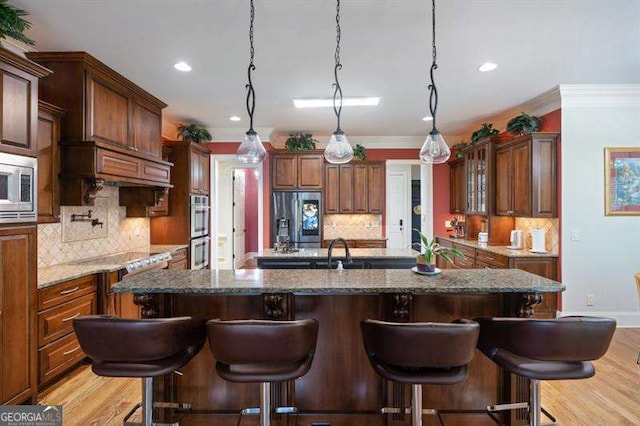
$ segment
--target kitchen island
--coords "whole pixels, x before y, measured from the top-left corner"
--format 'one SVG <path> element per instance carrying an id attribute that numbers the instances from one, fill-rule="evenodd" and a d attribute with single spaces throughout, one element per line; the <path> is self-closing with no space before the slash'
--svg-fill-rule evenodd
<path id="1" fill-rule="evenodd" d="M 134 293 L 145 317 L 161 317 L 191 315 L 207 318 L 237 319 L 258 318 L 278 320 L 316 318 L 320 325 L 317 350 L 310 373 L 297 380 L 272 386 L 273 405 L 296 405 L 300 410 L 298 425 L 329 424 L 335 426 L 358 425 L 406 425 L 410 423 L 409 415 L 392 415 L 383 422 L 378 410 L 384 406 L 410 406 L 409 387 L 382 380 L 370 366 L 361 342 L 360 321 L 369 317 L 400 322 L 430 321 L 449 322 L 458 318 L 473 318 L 481 316 L 530 316 L 535 304 L 541 301 L 540 294 L 563 291 L 565 287 L 558 282 L 519 270 L 447 270 L 436 276 L 421 276 L 406 270 L 365 270 L 335 271 L 317 270 L 153 271 L 127 278 L 112 288 L 116 292 Z M 168 376 L 155 382 L 158 397 L 192 404 L 192 410 L 182 418 L 181 425 L 235 425 L 237 412 L 246 407 L 259 405 L 259 385 L 228 383 L 215 374 L 213 356 L 207 346 L 183 369 L 184 376 Z M 483 410 L 485 406 L 527 396 L 527 380 L 506 377 L 495 364 L 478 352 L 471 364 L 468 380 L 450 387 L 425 386 L 423 395 L 425 408 Z M 485 414 L 445 414 L 446 425 L 493 425 Z M 511 420 L 515 424 L 527 415 L 520 413 Z M 287 424 L 287 417 L 281 417 L 275 424 Z M 256 417 L 242 421 L 254 425 Z"/>

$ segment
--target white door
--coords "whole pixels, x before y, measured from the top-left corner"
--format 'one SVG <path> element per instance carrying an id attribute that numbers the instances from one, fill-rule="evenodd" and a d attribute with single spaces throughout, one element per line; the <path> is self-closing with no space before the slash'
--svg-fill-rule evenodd
<path id="1" fill-rule="evenodd" d="M 240 268 L 244 265 L 245 259 L 245 233 L 246 229 L 245 220 L 245 170 L 234 170 L 233 187 L 233 241 L 234 269 Z"/>
<path id="2" fill-rule="evenodd" d="M 411 239 L 411 165 L 399 165 L 389 164 L 387 167 L 387 200 L 386 235 L 388 239 L 387 248 L 406 248 L 410 247 Z"/>

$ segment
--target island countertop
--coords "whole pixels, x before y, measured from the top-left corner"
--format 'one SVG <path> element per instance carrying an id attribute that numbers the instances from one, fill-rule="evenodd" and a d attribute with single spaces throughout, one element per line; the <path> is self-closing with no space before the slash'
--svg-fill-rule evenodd
<path id="1" fill-rule="evenodd" d="M 341 272 L 325 270 L 272 270 L 246 269 L 237 271 L 227 270 L 155 270 L 125 278 L 111 289 L 117 293 L 187 293 L 241 295 L 272 293 L 286 293 L 330 295 L 396 293 L 426 294 L 431 293 L 468 294 L 539 292 L 559 292 L 565 289 L 564 284 L 517 269 L 468 269 L 446 270 L 435 276 L 418 275 L 409 270 L 345 270 Z"/>
<path id="2" fill-rule="evenodd" d="M 410 248 L 404 249 L 372 248 L 350 248 L 349 252 L 353 259 L 367 258 L 368 259 L 382 259 L 405 258 L 413 258 L 420 253 Z M 256 259 L 309 259 L 328 258 L 328 248 L 303 248 L 296 252 L 288 253 L 277 252 L 273 249 L 264 249 L 255 256 Z M 343 246 L 336 246 L 331 253 L 334 258 L 344 258 L 346 254 Z"/>

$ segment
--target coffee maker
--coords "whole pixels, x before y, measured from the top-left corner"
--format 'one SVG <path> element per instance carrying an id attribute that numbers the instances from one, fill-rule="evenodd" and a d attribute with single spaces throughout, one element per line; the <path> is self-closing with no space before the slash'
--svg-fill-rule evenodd
<path id="1" fill-rule="evenodd" d="M 512 230 L 510 236 L 510 244 L 507 248 L 516 250 L 520 250 L 523 249 L 524 242 L 523 241 L 523 231 L 521 230 Z"/>

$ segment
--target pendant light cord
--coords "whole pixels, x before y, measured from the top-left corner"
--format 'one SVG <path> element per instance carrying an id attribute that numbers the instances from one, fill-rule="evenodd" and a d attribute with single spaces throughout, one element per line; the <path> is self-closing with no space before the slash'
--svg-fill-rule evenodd
<path id="1" fill-rule="evenodd" d="M 337 128 L 335 133 L 339 134 L 343 133 L 340 126 L 340 122 L 343 96 L 341 87 L 338 78 L 338 70 L 342 69 L 342 64 L 340 62 L 340 44 L 341 38 L 340 15 L 340 0 L 337 0 L 336 11 L 336 48 L 334 57 L 335 61 L 334 74 L 335 82 L 332 86 L 334 87 L 333 106 L 335 114 L 337 118 Z M 336 101 L 339 97 L 339 103 Z"/>
<path id="2" fill-rule="evenodd" d="M 250 61 L 247 72 L 248 76 L 248 83 L 245 87 L 247 90 L 246 104 L 247 110 L 250 120 L 250 127 L 247 134 L 254 134 L 256 133 L 253 128 L 253 118 L 255 107 L 255 91 L 253 87 L 251 76 L 252 71 L 255 70 L 254 59 L 254 21 L 255 13 L 253 0 L 250 0 L 250 26 L 249 30 L 250 52 Z"/>
<path id="3" fill-rule="evenodd" d="M 430 91 L 429 102 L 429 107 L 431 115 L 433 119 L 432 123 L 433 125 L 432 132 L 438 132 L 436 125 L 436 115 L 438 100 L 438 94 L 437 89 L 435 85 L 434 78 L 434 72 L 438 67 L 436 61 L 436 30 L 435 7 L 435 0 L 432 0 L 432 64 L 430 68 L 430 76 L 431 84 L 427 87 Z"/>

